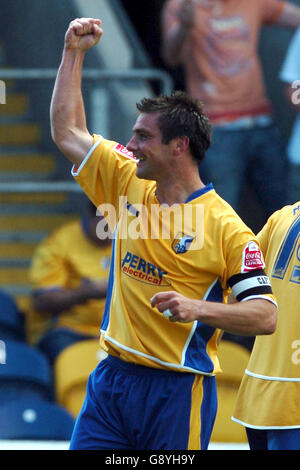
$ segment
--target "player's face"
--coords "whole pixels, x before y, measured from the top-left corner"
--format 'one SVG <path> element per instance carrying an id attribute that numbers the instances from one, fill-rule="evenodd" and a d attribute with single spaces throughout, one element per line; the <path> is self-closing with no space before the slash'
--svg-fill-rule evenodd
<path id="1" fill-rule="evenodd" d="M 141 179 L 160 180 L 168 175 L 168 172 L 171 171 L 170 154 L 170 144 L 162 144 L 162 136 L 157 122 L 159 114 L 157 113 L 141 113 L 138 117 L 133 129 L 133 135 L 131 139 L 127 144 L 127 148 L 133 153 L 134 157 L 138 160 L 136 174 Z"/>

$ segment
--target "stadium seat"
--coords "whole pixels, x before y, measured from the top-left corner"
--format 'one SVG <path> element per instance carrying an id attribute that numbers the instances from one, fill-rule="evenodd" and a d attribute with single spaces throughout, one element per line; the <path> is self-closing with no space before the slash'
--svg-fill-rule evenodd
<path id="1" fill-rule="evenodd" d="M 24 341 L 25 337 L 24 318 L 17 305 L 13 297 L 4 291 L 0 289 L 0 339 L 5 340 L 11 339 Z"/>
<path id="2" fill-rule="evenodd" d="M 5 341 L 1 340 L 0 349 L 0 404 L 15 399 L 28 397 L 35 398 L 42 398 L 51 401 L 53 400 L 53 381 L 52 370 L 46 357 L 37 349 L 25 343 L 13 340 Z"/>
<path id="3" fill-rule="evenodd" d="M 70 412 L 75 417 L 78 415 L 84 400 L 86 392 L 86 385 L 88 377 L 97 365 L 106 355 L 99 345 L 99 339 L 92 339 L 78 342 L 68 347 L 60 353 L 54 364 L 54 384 L 56 396 L 56 401 Z"/>
<path id="4" fill-rule="evenodd" d="M 0 405 L 0 439 L 25 440 L 61 440 L 66 441 L 70 440 L 74 425 L 74 418 L 65 410 L 57 404 L 48 402 L 43 400 L 32 400 L 19 400 Z"/>
<path id="5" fill-rule="evenodd" d="M 236 343 L 226 340 L 222 340 L 219 346 L 218 358 L 223 372 L 217 375 L 216 379 L 218 395 L 218 410 L 214 428 L 212 433 L 211 442 L 220 442 L 243 443 L 247 442 L 246 434 L 244 427 L 231 420 L 232 415 L 239 386 L 250 357 L 250 352 L 244 347 Z"/>

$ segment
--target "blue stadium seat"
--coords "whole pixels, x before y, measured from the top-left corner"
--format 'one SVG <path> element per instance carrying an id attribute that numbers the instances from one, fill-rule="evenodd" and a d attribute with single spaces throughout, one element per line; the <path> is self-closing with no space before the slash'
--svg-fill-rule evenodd
<path id="1" fill-rule="evenodd" d="M 37 349 L 27 344 L 20 341 L 11 340 L 7 341 L 0 340 L 0 404 L 7 401 L 19 398 L 41 398 L 52 401 L 54 396 L 53 391 L 53 377 L 51 367 L 46 357 Z"/>
<path id="2" fill-rule="evenodd" d="M 19 400 L 0 405 L 0 439 L 25 440 L 39 440 L 66 441 L 70 440 L 75 422 L 73 417 L 64 409 L 59 405 L 42 400 Z"/>
<path id="3" fill-rule="evenodd" d="M 4 340 L 9 339 L 20 340 L 25 341 L 25 324 L 23 315 L 20 311 L 13 297 L 4 291 L 0 289 L 0 339 Z"/>

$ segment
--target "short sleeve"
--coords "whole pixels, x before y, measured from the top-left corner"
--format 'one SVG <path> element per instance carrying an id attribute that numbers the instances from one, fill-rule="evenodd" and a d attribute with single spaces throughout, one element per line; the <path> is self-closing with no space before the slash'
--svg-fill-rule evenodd
<path id="1" fill-rule="evenodd" d="M 120 205 L 122 196 L 125 197 L 130 187 L 139 184 L 135 175 L 136 169 L 136 160 L 128 149 L 117 142 L 106 140 L 100 136 L 94 135 L 94 144 L 89 152 L 86 156 L 79 168 L 73 167 L 71 173 L 88 197 L 106 218 L 112 232 L 114 231 L 119 212 Z"/>
<path id="2" fill-rule="evenodd" d="M 265 299 L 276 304 L 276 300 L 273 294 L 270 280 L 264 271 L 265 267 L 264 257 L 258 239 L 242 222 L 239 225 L 238 221 L 227 226 L 224 237 L 226 249 L 226 256 L 228 284 L 231 289 L 233 294 L 238 301 L 243 301 L 255 299 Z"/>

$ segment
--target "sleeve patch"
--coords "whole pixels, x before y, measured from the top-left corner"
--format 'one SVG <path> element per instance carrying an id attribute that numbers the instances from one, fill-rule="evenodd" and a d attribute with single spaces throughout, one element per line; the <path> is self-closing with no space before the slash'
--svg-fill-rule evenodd
<path id="1" fill-rule="evenodd" d="M 118 143 L 114 146 L 113 150 L 122 155 L 126 157 L 131 159 L 136 160 L 131 151 L 129 151 L 126 147 L 119 143 Z"/>
<path id="2" fill-rule="evenodd" d="M 260 269 L 264 269 L 265 265 L 262 253 L 259 247 L 256 242 L 250 241 L 252 242 L 247 243 L 246 247 L 245 247 L 243 252 L 241 272 L 244 273 L 254 270 Z"/>

